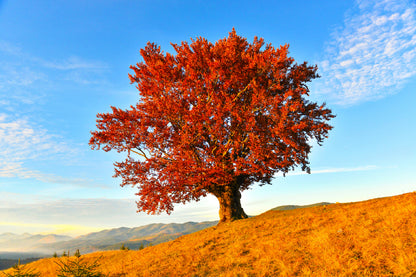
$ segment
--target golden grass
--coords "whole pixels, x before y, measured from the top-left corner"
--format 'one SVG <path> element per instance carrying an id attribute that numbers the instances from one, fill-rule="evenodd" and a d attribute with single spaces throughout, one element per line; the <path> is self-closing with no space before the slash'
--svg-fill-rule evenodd
<path id="1" fill-rule="evenodd" d="M 181 237 L 173 241 L 146 248 L 140 251 L 108 251 L 82 255 L 87 262 L 101 257 L 99 270 L 109 276 L 410 276 L 416 273 L 416 192 L 397 196 L 375 199 L 356 203 L 338 204 L 287 211 L 270 211 L 255 217 L 214 227 Z M 58 258 L 49 258 L 30 263 L 26 267 L 41 272 L 41 276 L 55 276 L 57 267 L 54 262 Z"/>

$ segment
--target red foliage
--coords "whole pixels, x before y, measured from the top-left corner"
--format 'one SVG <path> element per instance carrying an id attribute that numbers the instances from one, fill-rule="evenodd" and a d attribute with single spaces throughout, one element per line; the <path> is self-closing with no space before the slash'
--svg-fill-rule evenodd
<path id="1" fill-rule="evenodd" d="M 97 114 L 97 131 L 92 132 L 90 143 L 93 149 L 124 151 L 128 153 L 125 161 L 115 163 L 115 177 L 122 177 L 122 185 L 138 186 L 140 199 L 137 203 L 138 210 L 154 214 L 162 211 L 171 212 L 174 204 L 195 200 L 210 193 L 220 198 L 229 186 L 238 192 L 245 190 L 256 181 L 262 184 L 269 183 L 276 172 L 286 173 L 298 165 L 309 173 L 308 155 L 311 149 L 310 143 L 313 138 L 320 144 L 332 127 L 326 123 L 334 116 L 330 109 L 306 99 L 309 91 L 306 83 L 317 77 L 317 68 L 306 63 L 296 64 L 293 58 L 288 57 L 288 45 L 275 48 L 256 37 L 251 45 L 233 30 L 229 36 L 213 44 L 201 37 L 194 40 L 190 43 L 172 44 L 177 54 L 164 53 L 155 43 L 150 43 L 140 52 L 144 61 L 130 67 L 134 72 L 130 77 L 131 82 L 136 84 L 140 94 L 140 102 L 125 111 L 112 106 L 112 113 Z"/>

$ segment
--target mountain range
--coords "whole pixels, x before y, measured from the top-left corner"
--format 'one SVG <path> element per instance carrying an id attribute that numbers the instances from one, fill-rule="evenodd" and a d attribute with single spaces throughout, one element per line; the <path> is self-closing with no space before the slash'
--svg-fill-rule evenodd
<path id="1" fill-rule="evenodd" d="M 41 257 L 51 256 L 55 253 L 62 255 L 63 251 L 73 253 L 78 249 L 83 253 L 89 253 L 102 250 L 112 250 L 119 249 L 123 244 L 130 249 L 137 249 L 150 245 L 154 245 L 174 239 L 180 236 L 198 231 L 216 225 L 216 221 L 208 222 L 189 222 L 181 224 L 174 223 L 168 224 L 151 224 L 139 227 L 130 228 L 124 227 L 99 231 L 80 236 L 75 238 L 53 234 L 44 235 L 38 234 L 34 235 L 26 233 L 22 234 L 6 233 L 0 234 L 0 259 L 9 259 Z"/>
<path id="2" fill-rule="evenodd" d="M 12 233 L 4 233 L 0 235 L 0 251 L 28 252 L 33 250 L 39 246 L 44 245 L 47 249 L 47 246 L 52 244 L 70 240 L 73 237 L 53 234 L 44 235 L 38 234 L 34 235 L 26 233 L 20 235 Z"/>

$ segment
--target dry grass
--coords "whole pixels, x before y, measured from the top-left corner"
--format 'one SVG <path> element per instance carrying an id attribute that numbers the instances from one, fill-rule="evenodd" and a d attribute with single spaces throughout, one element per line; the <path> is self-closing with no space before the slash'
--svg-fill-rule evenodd
<path id="1" fill-rule="evenodd" d="M 214 227 L 181 237 L 173 241 L 146 248 L 140 251 L 109 251 L 90 254 L 83 256 L 87 260 L 94 260 L 102 255 L 100 271 L 110 276 L 296 276 L 410 276 L 416 273 L 416 192 L 402 195 L 346 204 L 338 204 L 287 211 L 270 211 L 256 217 Z M 53 257 L 31 263 L 26 267 L 36 269 L 43 276 L 56 276 L 56 267 Z"/>

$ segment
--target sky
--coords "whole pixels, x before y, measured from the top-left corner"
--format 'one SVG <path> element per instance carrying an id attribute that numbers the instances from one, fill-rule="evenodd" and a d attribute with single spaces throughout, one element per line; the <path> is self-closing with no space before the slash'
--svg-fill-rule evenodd
<path id="1" fill-rule="evenodd" d="M 318 65 L 320 77 L 309 84 L 311 100 L 326 104 L 338 116 L 330 122 L 334 127 L 321 147 L 315 144 L 309 157 L 311 174 L 296 170 L 286 176 L 277 175 L 271 185 L 261 186 L 254 184 L 251 189 L 242 193 L 242 205 L 248 215 L 257 215 L 279 205 L 301 205 L 319 202 L 350 202 L 401 194 L 416 190 L 416 147 L 414 143 L 416 132 L 416 4 L 415 0 L 273 1 L 190 1 L 60 0 L 20 0 L 0 1 L 0 232 L 78 235 L 109 228 L 141 226 L 152 223 L 160 223 L 218 220 L 218 203 L 215 197 L 206 197 L 199 201 L 177 206 L 172 214 L 150 215 L 136 212 L 136 188 L 118 186 L 122 180 L 113 178 L 115 161 L 121 161 L 126 154 L 91 150 L 88 141 L 95 126 L 97 113 L 110 112 L 110 106 L 127 108 L 139 101 L 138 92 L 128 79 L 129 66 L 142 61 L 139 52 L 149 41 L 157 43 L 165 52 L 174 53 L 170 43 L 178 43 L 202 36 L 213 42 L 226 37 L 233 28 L 251 43 L 256 35 L 276 47 L 289 43 L 290 55 L 299 63 L 305 61 Z"/>

